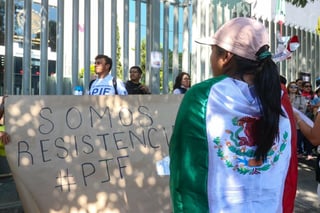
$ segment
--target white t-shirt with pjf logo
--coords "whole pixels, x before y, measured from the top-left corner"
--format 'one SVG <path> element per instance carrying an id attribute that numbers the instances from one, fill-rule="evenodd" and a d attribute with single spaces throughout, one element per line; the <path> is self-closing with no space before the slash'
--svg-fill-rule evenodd
<path id="1" fill-rule="evenodd" d="M 96 79 L 92 84 L 89 93 L 89 95 L 115 95 L 116 93 L 113 83 L 113 76 L 110 74 L 105 77 L 106 78 L 100 79 Z M 117 79 L 116 80 L 117 84 L 116 86 L 118 95 L 128 95 L 127 91 L 124 84 L 121 80 Z"/>

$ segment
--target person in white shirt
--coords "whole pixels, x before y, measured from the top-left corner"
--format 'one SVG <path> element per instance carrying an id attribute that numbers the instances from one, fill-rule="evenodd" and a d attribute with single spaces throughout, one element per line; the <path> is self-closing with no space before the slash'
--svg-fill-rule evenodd
<path id="1" fill-rule="evenodd" d="M 315 166 L 316 180 L 318 184 L 317 188 L 318 200 L 320 204 L 320 107 L 318 107 L 317 112 L 314 119 L 314 123 L 311 122 L 308 117 L 298 111 L 297 109 L 293 108 L 297 125 L 298 125 L 301 131 L 304 135 L 314 146 L 318 146 L 317 149 L 318 155 L 317 157 Z"/>
<path id="2" fill-rule="evenodd" d="M 296 111 L 295 112 L 295 116 L 296 122 L 299 127 L 301 131 L 308 140 L 315 146 L 320 145 L 320 112 L 320 106 L 317 111 L 316 117 L 315 117 L 313 126 L 309 124 L 305 118 L 303 118 L 301 114 Z"/>
<path id="3" fill-rule="evenodd" d="M 128 95 L 127 91 L 124 84 L 121 80 L 115 78 L 111 75 L 110 71 L 112 67 L 112 59 L 109 57 L 105 55 L 97 55 L 95 58 L 95 72 L 97 76 L 97 79 L 96 79 L 90 83 L 89 90 L 89 95 Z"/>

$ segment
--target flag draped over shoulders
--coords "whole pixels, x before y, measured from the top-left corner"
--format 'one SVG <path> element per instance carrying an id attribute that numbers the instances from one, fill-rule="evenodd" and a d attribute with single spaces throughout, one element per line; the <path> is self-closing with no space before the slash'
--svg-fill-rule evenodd
<path id="1" fill-rule="evenodd" d="M 295 139 L 292 135 L 292 124 L 288 118 L 293 115 L 288 115 L 288 106 L 282 106 L 287 117 L 280 117 L 279 140 L 276 140 L 265 161 L 258 161 L 254 160 L 255 143 L 252 136 L 252 127 L 255 121 L 261 116 L 259 102 L 246 83 L 224 76 L 219 76 L 193 86 L 185 95 L 179 109 L 170 143 L 170 187 L 174 212 L 255 212 L 285 212 L 283 204 L 290 205 L 289 200 L 294 201 L 296 180 L 287 176 L 295 175 L 295 170 L 290 168 L 295 162 L 291 160 L 293 150 L 291 141 Z M 284 193 L 285 189 L 293 190 Z"/>

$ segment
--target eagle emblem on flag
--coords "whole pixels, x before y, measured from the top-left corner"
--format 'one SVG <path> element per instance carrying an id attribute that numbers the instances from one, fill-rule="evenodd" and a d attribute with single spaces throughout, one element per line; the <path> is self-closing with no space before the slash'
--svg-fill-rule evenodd
<path id="1" fill-rule="evenodd" d="M 269 151 L 267 155 L 267 159 L 264 161 L 260 160 L 256 160 L 254 156 L 256 146 L 252 135 L 254 124 L 257 120 L 257 118 L 249 117 L 236 118 L 238 117 L 232 119 L 233 129 L 226 129 L 223 137 L 216 137 L 213 139 L 214 147 L 217 151 L 216 153 L 221 160 L 224 161 L 226 166 L 244 175 L 248 174 L 251 175 L 260 174 L 261 172 L 269 170 L 279 159 L 284 149 L 286 148 L 288 136 L 289 136 L 288 132 L 284 132 L 280 137 L 278 141 L 274 143 L 272 147 Z"/>

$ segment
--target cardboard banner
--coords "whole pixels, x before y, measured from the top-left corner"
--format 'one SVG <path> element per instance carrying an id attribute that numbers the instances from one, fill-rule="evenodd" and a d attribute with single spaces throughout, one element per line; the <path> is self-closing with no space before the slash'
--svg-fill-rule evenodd
<path id="1" fill-rule="evenodd" d="M 177 111 L 183 96 L 179 95 L 134 95 L 125 97 L 117 96 L 10 96 L 6 99 L 5 114 L 6 131 L 11 135 L 11 143 L 5 147 L 7 156 L 25 212 L 39 213 L 72 212 L 171 212 L 168 169 L 168 147 Z"/>

